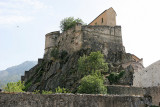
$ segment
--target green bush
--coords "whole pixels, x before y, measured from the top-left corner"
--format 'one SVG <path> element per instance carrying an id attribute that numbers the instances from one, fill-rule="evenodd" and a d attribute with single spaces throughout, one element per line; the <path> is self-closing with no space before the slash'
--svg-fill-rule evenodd
<path id="1" fill-rule="evenodd" d="M 79 18 L 75 19 L 73 18 L 75 17 L 68 17 L 64 19 L 60 22 L 60 27 L 62 31 L 65 31 L 75 26 L 77 22 L 78 23 L 82 23 L 83 25 L 83 21 L 80 19 Z"/>
<path id="2" fill-rule="evenodd" d="M 118 82 L 120 78 L 122 78 L 125 72 L 126 71 L 120 71 L 122 72 L 118 73 L 113 72 L 107 77 L 110 83 L 112 84 L 113 83 L 117 83 Z"/>
<path id="3" fill-rule="evenodd" d="M 80 86 L 78 88 L 78 93 L 95 94 L 103 94 L 107 93 L 107 90 L 103 83 L 104 83 L 104 81 L 101 76 L 99 76 L 95 74 L 96 75 L 90 75 L 86 76 L 81 79 Z"/>
<path id="4" fill-rule="evenodd" d="M 24 82 L 19 81 L 17 82 L 11 82 L 6 84 L 8 85 L 4 87 L 4 91 L 7 92 L 23 92 L 23 90 L 25 87 L 24 86 Z"/>
<path id="5" fill-rule="evenodd" d="M 68 89 L 62 88 L 60 88 L 59 85 L 56 89 L 56 92 L 54 93 L 70 93 L 66 90 Z"/>
<path id="6" fill-rule="evenodd" d="M 99 52 L 91 52 L 89 56 L 84 55 L 84 56 L 79 58 L 78 63 L 78 70 L 81 74 L 82 73 L 86 75 L 89 74 L 93 71 L 93 72 L 97 71 L 102 72 L 107 72 L 108 70 L 108 64 L 106 63 L 105 62 L 103 53 L 102 55 L 101 52 L 97 51 Z"/>

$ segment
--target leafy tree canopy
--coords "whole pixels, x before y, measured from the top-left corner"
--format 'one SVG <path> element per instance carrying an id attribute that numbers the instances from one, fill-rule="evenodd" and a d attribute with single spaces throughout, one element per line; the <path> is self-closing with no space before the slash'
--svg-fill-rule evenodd
<path id="1" fill-rule="evenodd" d="M 83 24 L 84 22 L 80 19 L 79 18 L 75 19 L 74 17 L 68 17 L 64 19 L 60 22 L 60 27 L 62 31 L 65 31 L 75 26 L 77 22 L 78 23 L 79 23 Z"/>
<path id="2" fill-rule="evenodd" d="M 89 56 L 84 55 L 84 56 L 79 58 L 78 63 L 78 71 L 85 74 L 91 74 L 89 73 L 93 72 L 95 73 L 96 71 L 103 72 L 107 72 L 108 70 L 108 65 L 105 61 L 104 59 L 104 55 L 99 51 L 97 52 L 91 52 Z"/>

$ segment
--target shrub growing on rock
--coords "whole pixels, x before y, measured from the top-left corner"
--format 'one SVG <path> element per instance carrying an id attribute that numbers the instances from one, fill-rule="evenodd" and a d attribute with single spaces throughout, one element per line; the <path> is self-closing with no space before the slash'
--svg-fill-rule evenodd
<path id="1" fill-rule="evenodd" d="M 94 75 L 90 75 L 86 76 L 81 79 L 80 86 L 78 88 L 78 93 L 94 94 L 103 94 L 107 93 L 107 90 L 103 83 L 104 83 L 104 81 L 101 76 L 99 76 L 95 74 Z"/>
<path id="2" fill-rule="evenodd" d="M 107 77 L 109 81 L 111 84 L 116 83 L 121 79 L 119 78 L 122 78 L 125 72 L 126 71 L 122 71 L 119 73 L 113 72 Z"/>
<path id="3" fill-rule="evenodd" d="M 68 89 L 62 88 L 60 88 L 59 85 L 56 89 L 56 92 L 54 93 L 70 93 L 66 90 Z"/>
<path id="4" fill-rule="evenodd" d="M 62 31 L 65 31 L 75 26 L 77 22 L 78 23 L 82 23 L 83 25 L 83 21 L 80 19 L 79 18 L 75 19 L 73 18 L 75 17 L 68 17 L 64 19 L 60 22 L 60 27 Z"/>

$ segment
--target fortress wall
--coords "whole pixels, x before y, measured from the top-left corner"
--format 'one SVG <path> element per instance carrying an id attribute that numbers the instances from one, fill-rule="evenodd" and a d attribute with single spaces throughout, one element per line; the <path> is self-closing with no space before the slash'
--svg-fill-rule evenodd
<path id="1" fill-rule="evenodd" d="M 48 53 L 46 52 L 50 49 L 48 48 L 54 47 L 58 37 L 59 37 L 60 33 L 59 31 L 54 31 L 56 32 L 52 32 L 45 35 L 45 53 Z"/>
<path id="2" fill-rule="evenodd" d="M 82 26 L 81 24 L 77 24 L 76 26 L 60 34 L 59 32 L 52 32 L 46 35 L 45 52 L 45 58 L 50 58 L 50 53 L 53 48 L 56 48 L 60 50 L 60 51 L 64 50 L 71 54 L 74 52 L 79 50 L 83 48 L 86 49 L 86 48 L 90 48 L 94 51 L 103 50 L 103 53 L 107 55 L 108 51 L 108 50 L 119 51 L 124 51 L 121 32 L 121 26 L 116 26 L 114 27 L 101 25 L 99 26 Z"/>
<path id="3" fill-rule="evenodd" d="M 56 47 L 57 46 L 59 50 L 65 50 L 69 53 L 71 54 L 72 53 L 81 49 L 82 43 L 82 34 L 81 29 L 76 26 L 75 27 L 75 28 L 70 29 L 62 33 L 58 39 L 56 43 Z"/>
<path id="4" fill-rule="evenodd" d="M 36 73 L 41 69 L 39 69 L 42 63 L 39 63 L 36 65 L 28 71 L 25 71 L 25 72 L 24 76 L 21 76 L 21 81 L 27 82 L 25 81 L 27 81 L 33 77 L 34 74 L 35 76 L 35 72 Z"/>
<path id="5" fill-rule="evenodd" d="M 108 52 L 108 50 L 117 51 L 124 51 L 124 49 L 122 39 L 121 30 L 121 26 L 109 27 L 111 26 L 82 26 L 83 38 L 82 36 L 83 42 L 83 46 L 81 47 L 86 48 L 91 48 L 96 51 L 99 50 L 103 50 L 103 52 L 106 56 Z"/>
<path id="6" fill-rule="evenodd" d="M 112 86 L 107 86 L 107 92 L 108 94 L 121 95 L 138 95 L 143 96 L 145 93 L 145 89 L 141 87 L 136 87 L 126 86 L 114 85 L 110 85 Z"/>
<path id="7" fill-rule="evenodd" d="M 39 94 L 23 93 L 14 94 L 16 93 L 9 94 L 5 93 L 0 93 L 0 107 L 39 107 L 146 107 L 146 105 L 150 105 L 151 103 L 151 101 L 147 98 L 136 96 L 112 95 L 105 95 L 99 94 L 100 95 L 91 94 L 93 95 L 81 94 L 61 94 L 43 95 Z"/>
<path id="8" fill-rule="evenodd" d="M 146 96 L 150 96 L 152 99 L 152 105 L 160 106 L 160 87 L 147 87 L 149 88 L 139 87 L 122 86 L 118 85 L 120 86 L 116 85 L 109 85 L 111 86 L 107 86 L 107 92 L 108 94 L 117 95 L 135 95 Z"/>
<path id="9" fill-rule="evenodd" d="M 160 87 L 147 87 L 149 88 L 145 88 L 146 92 L 146 95 L 150 95 L 152 98 L 152 105 L 160 106 Z"/>
<path id="10" fill-rule="evenodd" d="M 59 38 L 60 34 L 60 32 L 58 31 L 54 31 L 56 32 L 51 32 L 45 35 L 45 49 L 44 58 L 47 59 L 45 58 L 50 58 L 50 54 L 53 48 L 54 47 L 55 47 L 57 39 Z"/>
<path id="11" fill-rule="evenodd" d="M 45 48 L 45 52 L 44 56 L 45 60 L 46 58 L 48 59 L 50 58 L 50 54 L 53 48 L 56 48 L 60 50 L 60 51 L 64 50 L 71 54 L 72 53 L 75 51 L 80 50 L 82 45 L 82 41 L 81 38 L 82 40 L 81 24 L 77 24 L 76 26 L 68 30 L 63 32 L 63 33 L 58 32 L 60 31 L 53 32 L 46 34 Z"/>

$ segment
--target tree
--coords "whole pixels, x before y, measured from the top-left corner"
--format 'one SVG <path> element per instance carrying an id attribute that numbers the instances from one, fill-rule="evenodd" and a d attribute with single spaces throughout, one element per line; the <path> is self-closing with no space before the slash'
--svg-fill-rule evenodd
<path id="1" fill-rule="evenodd" d="M 103 85 L 104 81 L 101 76 L 99 76 L 95 74 L 93 75 L 89 75 L 82 78 L 80 84 L 81 84 L 78 88 L 78 93 L 94 94 L 103 94 L 107 93 L 107 89 L 104 85 L 104 83 Z"/>
<path id="2" fill-rule="evenodd" d="M 82 23 L 83 25 L 83 21 L 80 19 L 79 18 L 75 19 L 73 18 L 75 17 L 68 17 L 64 19 L 60 22 L 60 27 L 62 31 L 65 31 L 75 26 L 77 22 L 78 23 Z"/>
<path id="3" fill-rule="evenodd" d="M 78 91 L 79 93 L 94 94 L 100 94 L 100 93 L 102 94 L 107 93 L 107 90 L 103 83 L 104 83 L 104 76 L 100 73 L 105 72 L 109 71 L 108 70 L 108 65 L 106 62 L 105 64 L 104 55 L 100 53 L 102 52 L 97 51 L 99 52 L 91 52 L 89 56 L 83 55 L 83 56 L 79 58 L 78 63 L 78 74 L 79 72 L 81 76 L 84 76 L 83 78 L 82 78 L 80 82 L 80 86 L 78 87 Z M 83 75 L 87 75 L 85 76 Z"/>
<path id="4" fill-rule="evenodd" d="M 109 64 L 105 63 L 104 56 L 100 51 L 96 52 L 91 52 L 89 56 L 84 55 L 84 56 L 79 58 L 78 63 L 78 72 L 79 72 L 83 74 L 89 74 L 93 72 L 95 73 L 96 71 L 103 72 L 107 72 L 108 70 L 108 65 Z"/>

